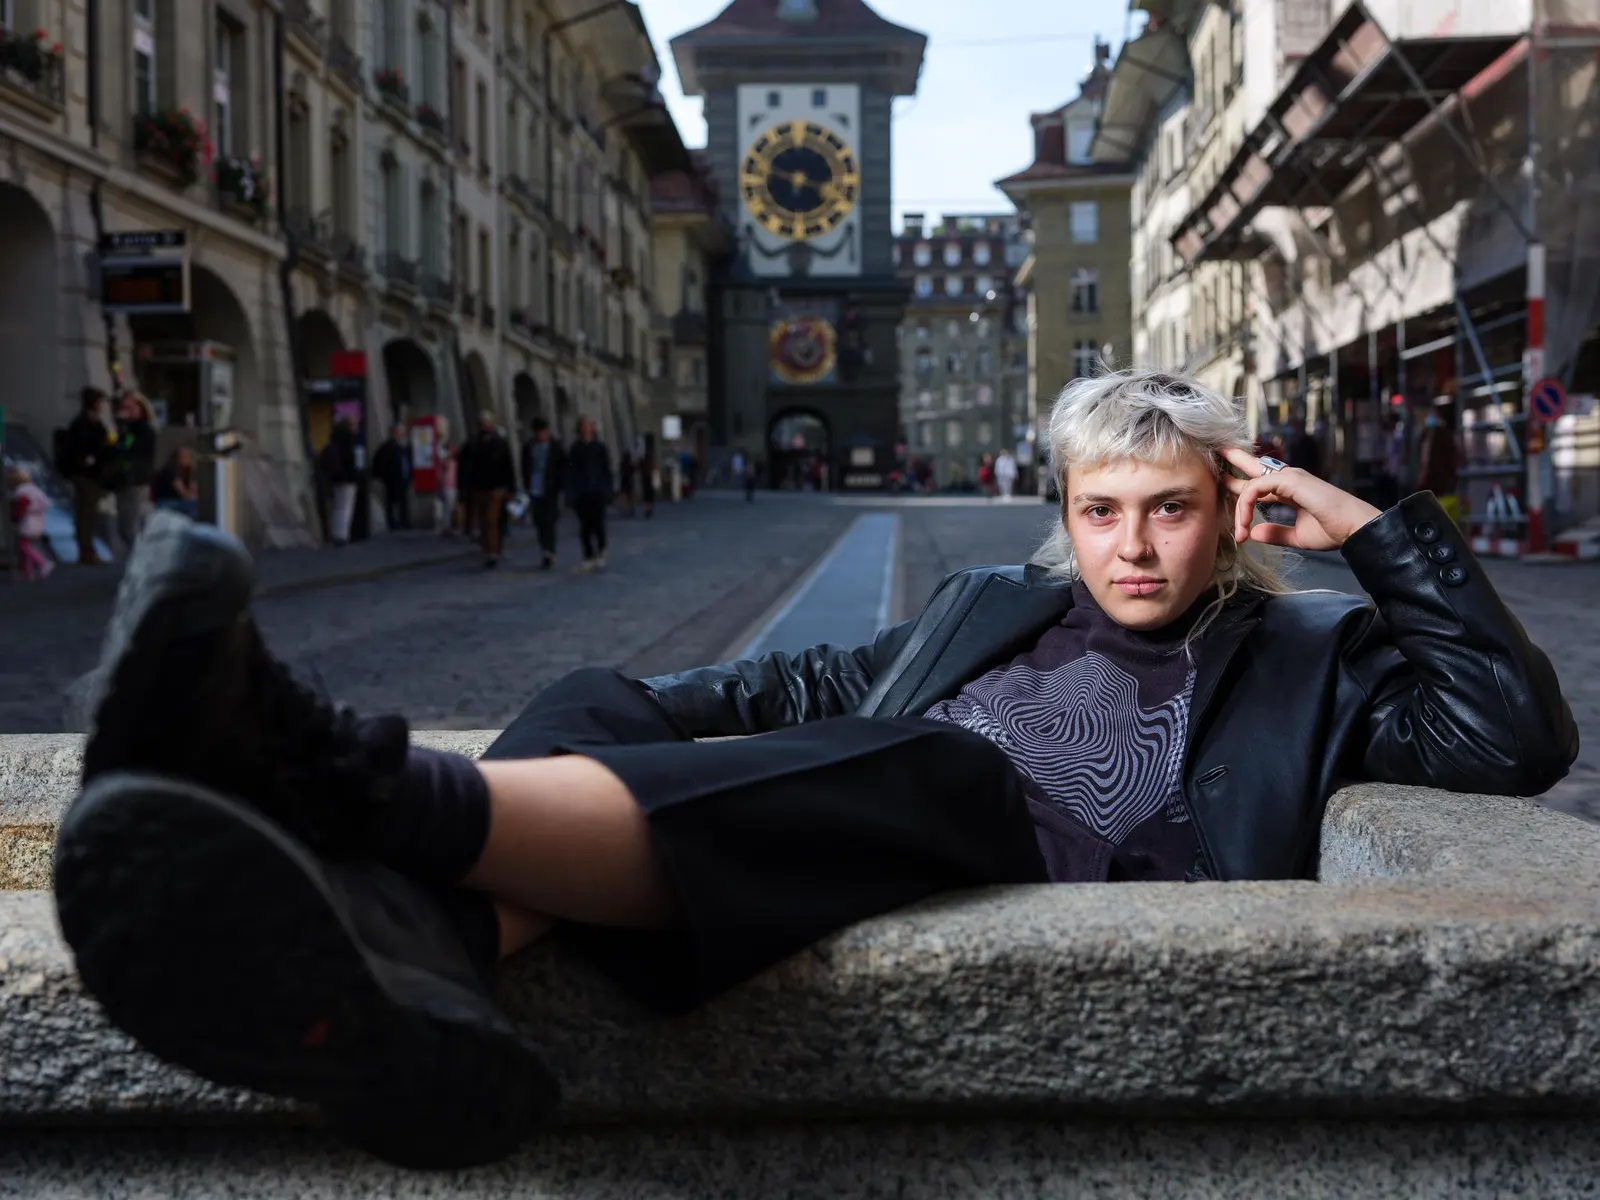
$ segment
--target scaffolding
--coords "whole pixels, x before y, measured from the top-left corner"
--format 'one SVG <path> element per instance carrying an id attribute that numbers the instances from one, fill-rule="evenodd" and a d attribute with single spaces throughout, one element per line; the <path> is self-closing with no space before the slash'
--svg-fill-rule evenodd
<path id="1" fill-rule="evenodd" d="M 1215 186 L 1173 234 L 1174 247 L 1191 264 L 1209 259 L 1260 260 L 1274 245 L 1256 226 L 1265 209 L 1285 210 L 1358 304 L 1357 328 L 1342 329 L 1337 311 L 1325 321 L 1327 343 L 1308 338 L 1300 353 L 1298 391 L 1302 404 L 1312 395 L 1312 358 L 1326 361 L 1326 404 L 1337 429 L 1341 483 L 1362 486 L 1361 462 L 1374 458 L 1367 433 L 1387 410 L 1402 418 L 1448 397 L 1466 445 L 1461 489 L 1469 528 L 1479 549 L 1495 554 L 1544 549 L 1544 505 L 1553 488 L 1545 431 L 1529 419 L 1524 399 L 1532 383 L 1550 374 L 1568 384 L 1600 372 L 1600 355 L 1587 352 L 1600 312 L 1600 93 L 1595 71 L 1600 19 L 1576 20 L 1576 10 L 1597 8 L 1593 0 L 1539 0 L 1526 30 L 1394 38 L 1359 1 L 1343 11 L 1245 140 Z M 1441 304 L 1418 305 L 1417 250 L 1424 242 L 1450 274 Z M 1416 158 L 1439 141 L 1440 134 L 1474 186 L 1470 195 L 1447 194 L 1453 174 Z M 1523 119 L 1508 140 L 1504 130 L 1478 131 L 1473 110 L 1490 93 Z M 1345 211 L 1362 189 L 1376 220 L 1353 230 Z M 1365 379 L 1349 374 L 1351 358 L 1363 360 Z M 1374 241 L 1371 224 L 1394 231 Z"/>

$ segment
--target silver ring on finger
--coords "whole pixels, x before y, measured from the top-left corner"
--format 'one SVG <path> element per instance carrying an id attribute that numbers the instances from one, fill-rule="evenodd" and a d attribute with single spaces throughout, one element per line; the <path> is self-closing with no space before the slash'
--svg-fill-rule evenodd
<path id="1" fill-rule="evenodd" d="M 1259 456 L 1258 460 L 1268 472 L 1277 472 L 1286 468 L 1288 464 L 1273 457 L 1265 456 Z"/>

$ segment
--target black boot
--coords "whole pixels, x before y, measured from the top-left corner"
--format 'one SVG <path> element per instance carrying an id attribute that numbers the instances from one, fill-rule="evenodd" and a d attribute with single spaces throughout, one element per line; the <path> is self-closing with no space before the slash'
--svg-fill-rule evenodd
<path id="1" fill-rule="evenodd" d="M 56 852 L 55 889 L 60 923 L 84 983 L 114 1023 L 156 1055 L 216 1082 L 317 1104 L 341 1135 L 387 1161 L 414 1167 L 463 1167 L 492 1161 L 512 1152 L 558 1104 L 559 1088 L 527 1041 L 491 1001 L 460 925 L 441 896 L 376 865 L 325 863 L 252 809 L 192 784 L 149 775 L 112 773 L 94 779 L 63 821 Z"/>
<path id="2" fill-rule="evenodd" d="M 269 654 L 249 613 L 255 577 L 248 553 L 233 537 L 166 511 L 152 514 L 127 566 L 89 697 L 92 712 L 82 771 L 85 785 L 108 771 L 145 770 L 194 782 L 246 801 L 279 823 L 318 853 L 343 854 L 360 851 L 374 815 L 405 765 L 408 737 L 403 717 L 360 720 L 294 679 L 287 667 Z"/>

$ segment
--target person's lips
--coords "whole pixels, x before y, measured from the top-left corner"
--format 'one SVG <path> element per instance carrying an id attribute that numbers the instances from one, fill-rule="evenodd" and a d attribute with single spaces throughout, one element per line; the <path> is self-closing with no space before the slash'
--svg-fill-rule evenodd
<path id="1" fill-rule="evenodd" d="M 1142 576 L 1130 576 L 1115 581 L 1115 586 L 1126 594 L 1133 596 L 1143 597 L 1152 595 L 1165 586 L 1165 580 L 1156 577 Z"/>

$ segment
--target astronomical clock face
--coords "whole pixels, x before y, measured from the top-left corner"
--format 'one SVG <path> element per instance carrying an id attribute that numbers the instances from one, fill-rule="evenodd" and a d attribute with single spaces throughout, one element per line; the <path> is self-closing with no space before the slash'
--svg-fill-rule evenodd
<path id="1" fill-rule="evenodd" d="M 797 314 L 773 323 L 768 333 L 768 358 L 776 381 L 793 385 L 807 385 L 821 382 L 832 376 L 837 360 L 837 338 L 833 325 L 822 316 Z"/>
<path id="2" fill-rule="evenodd" d="M 770 234 L 795 241 L 808 241 L 836 230 L 855 208 L 860 189 L 860 172 L 855 152 L 840 134 L 823 123 L 796 118 L 777 123 L 759 134 L 750 144 L 741 162 L 739 186 L 747 212 Z"/>

